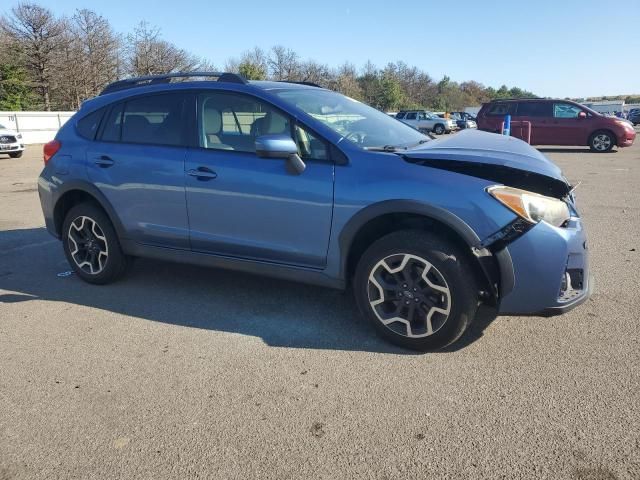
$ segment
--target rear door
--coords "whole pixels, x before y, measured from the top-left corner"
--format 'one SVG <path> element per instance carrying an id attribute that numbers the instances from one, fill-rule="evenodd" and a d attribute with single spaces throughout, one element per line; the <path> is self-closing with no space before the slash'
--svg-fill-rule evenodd
<path id="1" fill-rule="evenodd" d="M 112 106 L 102 122 L 97 138 L 86 151 L 88 176 L 106 197 L 116 211 L 129 239 L 145 244 L 188 249 L 188 226 L 184 182 L 184 164 L 186 152 L 189 113 L 192 96 L 181 93 L 164 93 L 134 97 Z"/>
<path id="2" fill-rule="evenodd" d="M 593 130 L 591 126 L 593 117 L 578 106 L 565 102 L 554 102 L 553 107 L 553 116 L 554 134 L 558 137 L 559 145 L 587 145 L 589 133 Z M 579 112 L 584 112 L 587 117 L 579 118 Z"/>
<path id="3" fill-rule="evenodd" d="M 553 129 L 552 103 L 545 101 L 522 101 L 517 103 L 517 110 L 513 119 L 522 122 L 531 122 L 531 145 L 541 145 L 556 144 L 555 135 Z"/>
<path id="4" fill-rule="evenodd" d="M 315 268 L 321 269 L 325 266 L 332 219 L 334 167 L 329 155 L 329 145 L 311 131 L 296 123 L 286 114 L 260 99 L 249 95 L 227 92 L 206 92 L 198 95 L 197 108 L 199 147 L 190 149 L 186 161 L 186 194 L 189 214 L 191 247 L 195 251 L 247 259 Z M 259 158 L 255 152 L 255 139 L 262 135 L 291 135 L 299 145 L 300 155 L 306 164 L 306 169 L 300 176 L 287 171 L 285 159 Z"/>

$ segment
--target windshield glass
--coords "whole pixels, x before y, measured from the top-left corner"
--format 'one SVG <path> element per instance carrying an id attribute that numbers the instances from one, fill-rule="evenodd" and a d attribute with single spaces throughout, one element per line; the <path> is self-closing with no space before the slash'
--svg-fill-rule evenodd
<path id="1" fill-rule="evenodd" d="M 292 89 L 273 92 L 278 96 L 296 106 L 343 136 L 348 140 L 363 148 L 404 147 L 415 145 L 429 140 L 429 138 L 398 120 L 386 114 L 355 100 L 337 93 L 318 89 Z"/>

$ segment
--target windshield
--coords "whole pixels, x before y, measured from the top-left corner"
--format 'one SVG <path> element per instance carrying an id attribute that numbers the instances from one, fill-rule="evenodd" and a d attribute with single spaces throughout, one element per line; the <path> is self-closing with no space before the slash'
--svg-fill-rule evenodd
<path id="1" fill-rule="evenodd" d="M 301 109 L 350 141 L 363 148 L 379 148 L 406 147 L 416 145 L 430 139 L 416 130 L 382 112 L 350 98 L 337 93 L 318 89 L 292 89 L 273 92 L 278 96 Z"/>

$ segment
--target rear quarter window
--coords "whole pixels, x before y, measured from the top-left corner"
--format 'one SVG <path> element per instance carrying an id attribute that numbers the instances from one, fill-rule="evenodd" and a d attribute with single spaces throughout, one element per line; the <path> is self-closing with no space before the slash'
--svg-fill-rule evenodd
<path id="1" fill-rule="evenodd" d="M 82 137 L 89 140 L 94 140 L 102 118 L 104 114 L 104 108 L 101 108 L 85 116 L 78 121 L 76 126 L 78 134 Z"/>

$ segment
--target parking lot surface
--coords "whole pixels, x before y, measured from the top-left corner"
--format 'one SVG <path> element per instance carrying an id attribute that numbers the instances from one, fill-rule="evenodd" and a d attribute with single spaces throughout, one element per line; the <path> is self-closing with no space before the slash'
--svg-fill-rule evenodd
<path id="1" fill-rule="evenodd" d="M 45 232 L 35 184 L 42 165 L 40 147 L 30 147 L 22 159 L 0 158 L 0 479 L 183 478 L 463 478 L 640 479 L 640 144 L 632 147 L 608 154 L 591 154 L 588 149 L 542 148 L 578 186 L 577 199 L 588 229 L 596 292 L 587 303 L 563 316 L 550 318 L 483 317 L 458 345 L 445 352 L 418 355 L 387 345 L 358 317 L 350 294 L 219 270 L 139 260 L 125 279 L 110 286 L 89 286 L 74 276 L 58 276 L 69 269 L 59 243 Z"/>

